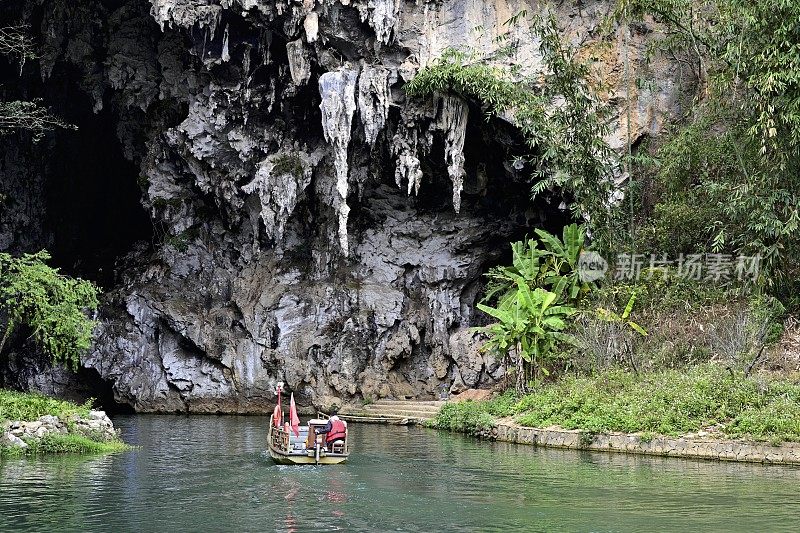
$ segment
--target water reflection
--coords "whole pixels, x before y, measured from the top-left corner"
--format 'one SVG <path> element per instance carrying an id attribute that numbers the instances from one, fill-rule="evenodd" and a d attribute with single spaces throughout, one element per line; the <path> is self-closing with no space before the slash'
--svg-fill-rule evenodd
<path id="1" fill-rule="evenodd" d="M 353 457 L 347 465 L 294 467 L 274 465 L 264 452 L 267 419 L 256 417 L 137 416 L 117 419 L 127 441 L 141 446 L 135 451 L 106 457 L 56 457 L 0 461 L 0 530 L 173 531 L 222 530 L 263 531 L 492 531 L 525 530 L 614 531 L 692 529 L 721 530 L 793 530 L 799 510 L 796 495 L 800 469 L 539 449 L 503 443 L 486 443 L 421 428 L 381 426 L 352 426 Z"/>

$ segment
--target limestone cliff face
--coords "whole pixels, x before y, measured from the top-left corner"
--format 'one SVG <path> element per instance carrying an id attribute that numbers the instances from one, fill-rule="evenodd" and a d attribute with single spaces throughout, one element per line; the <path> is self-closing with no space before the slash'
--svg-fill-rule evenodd
<path id="1" fill-rule="evenodd" d="M 480 322 L 473 312 L 485 269 L 499 260 L 510 240 L 523 236 L 531 227 L 559 223 L 559 199 L 530 204 L 526 177 L 510 163 L 523 147 L 513 126 L 497 119 L 487 123 L 477 105 L 448 94 L 426 101 L 408 101 L 401 86 L 450 47 L 468 47 L 490 55 L 506 31 L 517 44 L 517 52 L 504 60 L 534 73 L 540 66 L 537 42 L 523 22 L 509 27 L 503 23 L 519 11 L 544 8 L 518 0 L 203 0 L 53 1 L 29 0 L 19 14 L 33 21 L 46 47 L 40 65 L 45 85 L 51 74 L 79 87 L 95 113 L 109 113 L 124 157 L 138 166 L 141 203 L 153 222 L 155 245 L 139 245 L 117 263 L 119 276 L 100 313 L 96 345 L 83 363 L 112 385 L 115 398 L 141 411 L 251 412 L 269 409 L 276 381 L 282 381 L 304 401 L 321 407 L 365 397 L 430 397 L 444 390 L 493 384 L 504 373 L 502 362 L 479 352 L 467 328 Z M 610 95 L 623 109 L 631 97 L 633 140 L 657 132 L 665 114 L 676 111 L 675 71 L 663 66 L 643 67 L 642 35 L 635 32 L 626 45 L 603 51 L 601 75 L 612 82 Z M 590 51 L 595 30 L 609 2 L 559 2 L 555 9 L 569 39 Z M 2 221 L 5 247 L 12 247 L 22 218 L 8 211 Z M 622 147 L 629 132 L 622 111 L 611 143 Z M 624 59 L 651 84 L 638 84 L 621 75 Z M 22 173 L 5 171 L 3 181 L 22 180 Z M 31 206 L 42 190 L 26 191 Z"/>

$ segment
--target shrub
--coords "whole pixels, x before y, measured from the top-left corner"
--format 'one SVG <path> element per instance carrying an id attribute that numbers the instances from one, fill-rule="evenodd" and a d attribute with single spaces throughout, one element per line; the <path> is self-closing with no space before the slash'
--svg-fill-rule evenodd
<path id="1" fill-rule="evenodd" d="M 35 393 L 25 393 L 0 389 L 0 420 L 33 421 L 44 415 L 53 415 L 62 418 L 67 418 L 71 416 L 88 416 L 92 401 L 90 400 L 80 406 L 71 402 L 59 400 L 54 398 Z"/>
<path id="2" fill-rule="evenodd" d="M 579 60 L 577 49 L 561 41 L 562 33 L 554 17 L 537 15 L 530 16 L 531 31 L 538 36 L 543 65 L 540 73 L 527 79 L 519 79 L 519 71 L 495 67 L 485 58 L 455 50 L 449 50 L 438 60 L 422 69 L 404 88 L 413 97 L 426 97 L 447 92 L 453 92 L 484 105 L 488 113 L 511 116 L 526 142 L 529 153 L 517 160 L 530 170 L 533 196 L 537 196 L 549 190 L 556 190 L 571 201 L 569 207 L 576 220 L 588 215 L 595 236 L 608 244 L 613 236 L 608 205 L 618 158 L 605 140 L 609 132 L 608 107 L 597 98 L 588 81 L 589 65 Z M 512 26 L 528 15 L 523 10 L 505 23 Z"/>
<path id="3" fill-rule="evenodd" d="M 429 424 L 432 427 L 471 434 L 474 434 L 491 429 L 495 424 L 495 418 L 508 416 L 512 413 L 516 398 L 512 392 L 508 392 L 487 401 L 477 401 L 469 400 L 461 402 L 449 402 L 444 405 L 436 416 Z"/>
<path id="4" fill-rule="evenodd" d="M 75 369 L 79 364 L 81 354 L 90 347 L 94 322 L 85 314 L 98 308 L 98 289 L 92 282 L 61 275 L 58 270 L 47 265 L 50 256 L 45 250 L 34 254 L 25 254 L 17 259 L 6 253 L 0 253 L 0 307 L 7 316 L 4 333 L 0 345 L 0 355 L 10 335 L 17 327 L 24 326 L 30 329 L 32 337 L 41 348 L 52 357 L 53 361 Z"/>

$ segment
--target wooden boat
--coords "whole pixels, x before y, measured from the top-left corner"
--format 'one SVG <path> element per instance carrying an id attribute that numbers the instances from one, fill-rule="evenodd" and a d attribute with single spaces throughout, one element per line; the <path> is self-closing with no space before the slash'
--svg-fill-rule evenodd
<path id="1" fill-rule="evenodd" d="M 307 426 L 299 426 L 299 436 L 296 436 L 288 426 L 278 427 L 271 420 L 268 436 L 268 447 L 271 458 L 278 464 L 296 465 L 311 464 L 340 464 L 349 458 L 348 438 L 346 433 L 345 439 L 334 442 L 329 449 L 323 445 L 322 435 L 315 435 L 314 428 L 326 426 L 327 418 L 323 414 L 318 417 L 309 421 Z"/>

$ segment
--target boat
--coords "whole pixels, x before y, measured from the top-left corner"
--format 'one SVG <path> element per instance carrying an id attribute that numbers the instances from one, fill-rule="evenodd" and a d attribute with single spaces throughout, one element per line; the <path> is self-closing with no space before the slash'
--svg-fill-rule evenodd
<path id="1" fill-rule="evenodd" d="M 322 435 L 316 436 L 313 428 L 326 426 L 327 419 L 321 418 L 315 418 L 310 420 L 306 426 L 299 426 L 298 430 L 299 436 L 294 435 L 291 428 L 276 427 L 271 421 L 268 437 L 269 451 L 270 457 L 278 464 L 298 465 L 309 464 L 337 464 L 345 462 L 348 458 L 350 453 L 346 436 L 344 440 L 334 442 L 328 450 L 322 443 Z"/>
<path id="2" fill-rule="evenodd" d="M 293 465 L 320 465 L 339 464 L 345 462 L 350 454 L 348 443 L 348 431 L 345 422 L 345 434 L 344 439 L 334 441 L 328 448 L 323 441 L 324 435 L 317 435 L 314 429 L 323 427 L 327 424 L 329 417 L 323 413 L 319 413 L 304 426 L 300 426 L 292 394 L 290 406 L 290 422 L 283 422 L 283 413 L 280 407 L 280 386 L 278 392 L 278 404 L 270 420 L 270 425 L 268 433 L 268 451 L 271 458 L 278 464 Z"/>

